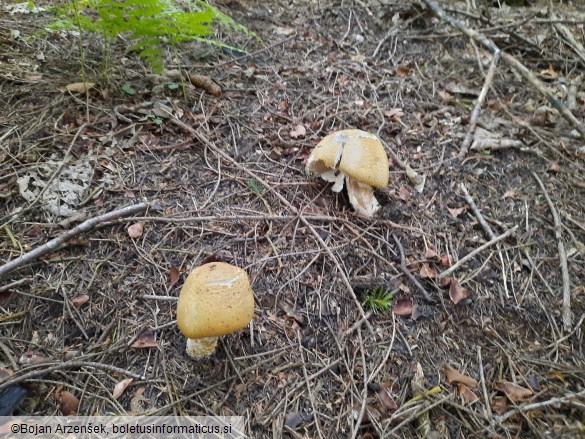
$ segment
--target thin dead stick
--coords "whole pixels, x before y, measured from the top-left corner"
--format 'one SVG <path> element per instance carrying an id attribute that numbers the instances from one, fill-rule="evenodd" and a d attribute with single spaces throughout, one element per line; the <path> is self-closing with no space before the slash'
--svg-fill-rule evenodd
<path id="1" fill-rule="evenodd" d="M 296 32 L 285 38 L 255 51 L 246 54 L 236 58 L 225 61 L 216 65 L 215 68 L 219 68 L 231 63 L 238 62 L 242 60 L 251 56 L 254 56 L 286 42 L 293 39 L 297 37 L 297 33 Z"/>
<path id="2" fill-rule="evenodd" d="M 487 415 L 488 419 L 491 419 L 492 415 L 491 405 L 488 394 L 485 381 L 483 362 L 482 357 L 481 350 L 481 346 L 478 346 L 477 348 L 480 379 L 481 386 L 485 404 L 485 410 L 487 411 Z"/>
<path id="3" fill-rule="evenodd" d="M 458 269 L 465 263 L 484 250 L 497 243 L 505 239 L 511 235 L 520 227 L 516 225 L 504 233 L 489 241 L 476 249 L 458 261 L 452 266 L 448 269 L 437 275 L 439 279 L 448 276 Z"/>
<path id="4" fill-rule="evenodd" d="M 578 131 L 581 137 L 585 137 L 585 128 L 581 122 L 556 98 L 538 78 L 513 56 L 501 51 L 495 43 L 484 35 L 468 27 L 458 20 L 449 15 L 433 0 L 422 0 L 424 4 L 436 14 L 440 18 L 473 40 L 478 42 L 494 54 L 501 52 L 502 59 L 508 66 L 512 68 L 518 73 L 543 95 L 559 112 L 566 121 Z"/>
<path id="5" fill-rule="evenodd" d="M 562 310 L 563 329 L 567 332 L 571 332 L 571 319 L 572 321 L 571 308 L 570 281 L 569 277 L 566 252 L 562 238 L 562 225 L 557 211 L 552 201 L 549 196 L 543 183 L 537 174 L 533 171 L 533 176 L 537 181 L 544 195 L 548 205 L 552 213 L 554 222 L 554 231 L 557 242 L 561 269 L 563 289 Z"/>
<path id="6" fill-rule="evenodd" d="M 482 227 L 491 240 L 497 237 L 481 213 L 474 200 L 469 193 L 467 189 L 462 182 L 460 185 L 461 190 L 466 201 L 472 210 L 474 214 L 480 223 Z M 502 274 L 504 286 L 504 290 L 506 298 L 510 297 L 508 292 L 507 279 L 504 261 L 501 250 L 499 244 L 497 244 L 498 249 L 498 253 L 502 268 Z M 503 306 L 504 304 L 504 298 L 502 295 L 501 290 L 499 290 L 500 294 L 500 301 Z"/>
<path id="7" fill-rule="evenodd" d="M 485 79 L 484 84 L 471 115 L 468 131 L 461 147 L 459 158 L 463 158 L 467 153 L 476 129 L 481 109 L 485 101 L 488 91 L 492 84 L 497 64 L 502 53 L 499 51 L 494 54 Z"/>
<path id="8" fill-rule="evenodd" d="M 565 395 L 564 397 L 552 398 L 548 400 L 536 403 L 524 405 L 509 411 L 503 415 L 495 418 L 498 423 L 502 423 L 519 413 L 534 410 L 539 410 L 546 407 L 553 405 L 567 404 L 571 404 L 575 400 L 585 397 L 585 389 L 583 391 L 576 393 Z"/>
<path id="9" fill-rule="evenodd" d="M 406 261 L 403 247 L 397 237 L 393 233 L 392 236 L 399 250 L 401 260 L 400 265 L 401 270 L 415 285 L 422 293 L 426 300 L 430 302 L 435 302 L 430 294 L 418 281 L 410 271 L 406 265 Z"/>
<path id="10" fill-rule="evenodd" d="M 145 380 L 146 377 L 109 364 L 105 364 L 96 362 L 80 361 L 69 361 L 56 364 L 41 364 L 31 367 L 38 367 L 38 370 L 33 370 L 17 376 L 12 376 L 8 379 L 0 383 L 0 391 L 9 386 L 43 375 L 59 370 L 76 369 L 83 367 L 94 369 L 99 369 L 124 375 L 140 380 Z"/>
<path id="11" fill-rule="evenodd" d="M 19 257 L 0 266 L 0 278 L 12 271 L 26 264 L 31 262 L 44 255 L 53 251 L 66 242 L 82 233 L 87 232 L 98 224 L 108 221 L 114 220 L 122 216 L 132 215 L 145 210 L 153 205 L 149 203 L 146 202 L 129 206 L 91 218 L 78 225 L 74 228 L 64 233 L 41 246 Z"/>
<path id="12" fill-rule="evenodd" d="M 191 134 L 198 140 L 224 159 L 256 180 L 272 193 L 293 213 L 297 216 L 300 220 L 311 232 L 315 238 L 331 259 L 339 271 L 340 276 L 348 291 L 355 303 L 361 316 L 365 321 L 367 327 L 371 334 L 375 334 L 373 328 L 367 319 L 366 314 L 351 285 L 349 280 L 338 259 L 329 247 L 324 241 L 311 223 L 306 219 L 304 215 L 285 198 L 261 177 L 246 167 L 242 165 L 230 156 L 216 146 L 202 134 L 185 124 L 175 117 L 170 115 L 170 121 L 184 129 Z"/>

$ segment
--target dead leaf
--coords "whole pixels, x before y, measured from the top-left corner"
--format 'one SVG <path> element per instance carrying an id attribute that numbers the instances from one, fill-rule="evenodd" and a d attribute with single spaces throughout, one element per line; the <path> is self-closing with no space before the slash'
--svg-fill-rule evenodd
<path id="1" fill-rule="evenodd" d="M 459 385 L 458 383 L 458 391 L 463 405 L 469 405 L 474 403 L 479 400 L 479 397 L 468 387 L 464 384 L 460 383 Z"/>
<path id="2" fill-rule="evenodd" d="M 145 330 L 147 331 L 142 332 L 136 340 L 131 347 L 134 348 L 141 348 L 158 347 L 159 345 L 155 339 L 153 331 L 149 330 Z"/>
<path id="3" fill-rule="evenodd" d="M 171 266 L 169 269 L 170 286 L 172 286 L 176 284 L 180 278 L 180 273 L 178 269 L 174 266 Z"/>
<path id="4" fill-rule="evenodd" d="M 407 316 L 412 314 L 413 305 L 411 299 L 403 297 L 396 300 L 393 309 L 393 313 L 399 316 Z"/>
<path id="5" fill-rule="evenodd" d="M 407 164 L 405 169 L 407 177 L 411 183 L 419 193 L 422 193 L 425 185 L 426 177 L 424 174 L 422 175 L 419 174 L 408 165 Z"/>
<path id="6" fill-rule="evenodd" d="M 466 207 L 462 207 L 458 208 L 449 208 L 447 209 L 451 215 L 452 216 L 455 218 L 456 218 L 463 213 L 466 209 Z"/>
<path id="7" fill-rule="evenodd" d="M 435 278 L 437 275 L 435 270 L 427 263 L 423 263 L 419 273 L 422 278 Z"/>
<path id="8" fill-rule="evenodd" d="M 476 380 L 472 378 L 462 374 L 454 368 L 448 364 L 443 364 L 443 370 L 447 380 L 451 384 L 463 384 L 471 388 L 476 388 L 478 384 Z"/>
<path id="9" fill-rule="evenodd" d="M 446 254 L 442 256 L 441 255 L 440 262 L 442 266 L 449 266 L 450 264 L 450 257 Z"/>
<path id="10" fill-rule="evenodd" d="M 449 295 L 451 299 L 454 304 L 458 304 L 463 299 L 467 298 L 468 294 L 467 290 L 460 285 L 457 280 L 453 279 L 450 284 L 449 293 Z"/>
<path id="11" fill-rule="evenodd" d="M 300 124 L 296 126 L 294 130 L 290 131 L 290 133 L 289 133 L 291 138 L 295 138 L 304 137 L 306 134 L 306 128 L 301 124 Z"/>
<path id="12" fill-rule="evenodd" d="M 19 359 L 18 363 L 21 365 L 36 365 L 52 361 L 41 353 L 37 351 L 29 350 L 22 355 Z"/>
<path id="13" fill-rule="evenodd" d="M 398 406 L 394 399 L 392 398 L 387 389 L 381 386 L 379 391 L 378 391 L 377 395 L 380 401 L 382 407 L 387 410 L 395 410 L 399 407 Z"/>
<path id="14" fill-rule="evenodd" d="M 554 69 L 552 65 L 549 65 L 549 68 L 540 72 L 540 75 L 546 79 L 554 80 L 555 79 L 558 77 L 558 74 Z"/>
<path id="15" fill-rule="evenodd" d="M 400 65 L 396 67 L 395 72 L 397 77 L 405 77 L 409 75 L 411 70 L 409 66 L 405 65 Z"/>
<path id="16" fill-rule="evenodd" d="M 71 304 L 77 308 L 81 307 L 84 304 L 89 301 L 89 295 L 85 294 L 84 294 L 77 296 L 71 300 Z"/>
<path id="17" fill-rule="evenodd" d="M 55 394 L 59 404 L 59 408 L 63 415 L 67 416 L 76 415 L 78 411 L 79 405 L 79 399 L 69 392 L 65 390 L 63 390 Z"/>
<path id="18" fill-rule="evenodd" d="M 313 417 L 311 414 L 303 410 L 301 411 L 295 412 L 287 414 L 285 418 L 284 425 L 294 430 L 296 428 L 303 423 L 312 421 Z"/>
<path id="19" fill-rule="evenodd" d="M 517 194 L 515 190 L 507 190 L 502 197 L 502 199 L 511 198 L 516 198 L 517 196 Z"/>
<path id="20" fill-rule="evenodd" d="M 287 315 L 289 317 L 293 319 L 301 326 L 305 326 L 306 323 L 304 317 L 299 313 L 295 310 L 293 304 L 284 299 L 279 302 L 279 306 Z"/>
<path id="21" fill-rule="evenodd" d="M 401 186 L 398 194 L 400 199 L 404 200 L 405 201 L 411 198 L 411 193 L 409 190 L 406 186 Z"/>
<path id="22" fill-rule="evenodd" d="M 148 401 L 148 399 L 143 396 L 146 387 L 139 387 L 136 391 L 130 402 L 130 413 L 135 416 L 138 416 L 144 413 L 145 411 L 142 405 L 142 401 Z"/>
<path id="23" fill-rule="evenodd" d="M 533 395 L 533 390 L 525 388 L 513 382 L 504 381 L 497 386 L 498 390 L 503 391 L 506 395 L 510 401 L 517 403 L 529 398 Z"/>
<path id="24" fill-rule="evenodd" d="M 506 398 L 504 397 L 495 397 L 492 401 L 491 406 L 493 411 L 497 414 L 501 415 L 508 411 L 508 402 Z"/>
<path id="25" fill-rule="evenodd" d="M 551 162 L 548 168 L 547 167 L 547 172 L 553 172 L 557 173 L 561 171 L 561 169 L 560 165 L 556 162 Z"/>
<path id="26" fill-rule="evenodd" d="M 132 383 L 133 379 L 134 378 L 127 378 L 117 383 L 114 388 L 112 395 L 113 398 L 117 400 L 124 392 L 127 387 Z"/>
<path id="27" fill-rule="evenodd" d="M 134 238 L 139 238 L 142 236 L 144 228 L 144 224 L 143 222 L 139 222 L 134 224 L 133 224 L 128 227 L 128 233 L 129 237 Z"/>
<path id="28" fill-rule="evenodd" d="M 391 120 L 398 121 L 401 119 L 404 114 L 404 113 L 401 108 L 392 108 L 394 109 L 385 110 L 383 114 L 389 119 Z"/>
<path id="29" fill-rule="evenodd" d="M 437 253 L 433 250 L 429 248 L 428 248 L 425 253 L 424 257 L 426 258 L 424 259 L 439 259 L 439 257 Z"/>
<path id="30" fill-rule="evenodd" d="M 85 91 L 89 90 L 95 86 L 95 83 L 87 82 L 89 83 L 80 82 L 76 82 L 78 83 L 72 83 L 66 86 L 64 90 L 74 93 L 87 92 Z"/>

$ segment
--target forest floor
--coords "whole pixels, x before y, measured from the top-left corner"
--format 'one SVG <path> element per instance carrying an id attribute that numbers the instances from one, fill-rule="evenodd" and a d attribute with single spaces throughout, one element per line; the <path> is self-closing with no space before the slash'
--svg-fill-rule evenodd
<path id="1" fill-rule="evenodd" d="M 4 275 L 0 287 L 0 389 L 18 381 L 29 392 L 15 413 L 34 415 L 72 414 L 195 415 L 244 416 L 249 437 L 471 438 L 475 437 L 568 438 L 585 436 L 585 149 L 577 131 L 529 81 L 500 58 L 467 151 L 462 147 L 493 55 L 415 1 L 218 1 L 218 7 L 259 35 L 259 39 L 223 29 L 216 36 L 248 54 L 193 42 L 169 51 L 165 68 L 210 77 L 222 90 L 217 97 L 185 80 L 151 74 L 122 38 L 106 53 L 98 37 L 63 31 L 44 31 L 53 18 L 47 11 L 17 9 L 5 2 L 0 13 L 0 262 L 13 261 L 90 218 L 98 218 L 91 228 Z M 583 37 L 584 9 L 565 3 L 552 11 L 543 6 L 470 7 L 464 2 L 440 2 L 451 16 L 492 39 L 499 48 L 518 59 L 581 123 L 585 115 Z M 175 324 L 176 297 L 187 274 L 199 264 L 224 260 L 247 270 L 255 293 L 255 315 L 249 327 L 223 338 L 214 356 L 197 362 L 185 356 L 185 341 Z M 312 149 L 327 133 L 352 127 L 379 135 L 391 159 L 389 187 L 375 192 L 382 208 L 372 220 L 353 212 L 346 193 L 332 193 L 329 183 L 307 177 L 303 168 Z M 86 93 L 74 84 L 82 82 L 79 45 L 85 50 L 85 77 L 95 85 Z M 136 204 L 135 213 L 104 219 L 101 215 Z M 393 293 L 388 310 L 373 290 Z"/>

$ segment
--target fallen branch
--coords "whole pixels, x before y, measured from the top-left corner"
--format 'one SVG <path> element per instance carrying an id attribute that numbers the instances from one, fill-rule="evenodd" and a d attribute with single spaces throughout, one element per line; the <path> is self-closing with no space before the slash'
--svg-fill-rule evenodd
<path id="1" fill-rule="evenodd" d="M 495 234 L 483 216 L 479 209 L 474 200 L 469 193 L 467 189 L 462 182 L 460 185 L 461 190 L 466 201 L 484 230 L 490 239 L 495 239 L 496 235 Z M 508 299 L 509 295 L 507 284 L 506 272 L 505 267 L 504 261 L 501 250 L 498 243 L 498 253 L 500 260 L 502 268 L 502 274 L 505 294 Z M 504 299 L 500 289 L 500 301 L 503 306 L 504 304 Z"/>
<path id="2" fill-rule="evenodd" d="M 533 172 L 533 176 L 537 181 L 544 195 L 548 205 L 552 213 L 554 222 L 554 231 L 557 242 L 561 269 L 563 289 L 562 311 L 563 329 L 568 333 L 571 329 L 571 319 L 572 321 L 571 310 L 570 281 L 569 277 L 566 252 L 562 238 L 562 225 L 557 211 L 552 201 L 549 196 L 543 183 L 536 173 Z"/>
<path id="3" fill-rule="evenodd" d="M 429 302 L 435 302 L 430 294 L 418 281 L 410 271 L 406 265 L 406 261 L 404 251 L 402 246 L 400 242 L 396 236 L 393 233 L 392 236 L 399 250 L 401 260 L 400 265 L 401 270 L 414 284 L 422 293 L 425 298 Z"/>
<path id="4" fill-rule="evenodd" d="M 546 85 L 542 82 L 520 62 L 513 56 L 504 52 L 490 39 L 484 35 L 468 27 L 460 21 L 450 16 L 433 0 L 422 0 L 425 5 L 437 15 L 441 19 L 473 40 L 479 43 L 491 52 L 494 56 L 501 52 L 501 57 L 504 62 L 518 73 L 543 95 L 559 112 L 564 119 L 579 132 L 582 138 L 585 138 L 585 128 L 581 122 L 547 89 Z"/>
<path id="5" fill-rule="evenodd" d="M 53 251 L 71 239 L 94 228 L 97 224 L 118 219 L 119 217 L 132 215 L 145 210 L 154 205 L 145 202 L 138 204 L 129 206 L 100 215 L 89 219 L 78 225 L 74 228 L 53 239 L 41 246 L 19 257 L 0 266 L 0 278 L 12 271 L 26 264 L 31 262 L 44 255 Z"/>
<path id="6" fill-rule="evenodd" d="M 459 157 L 461 158 L 467 154 L 470 145 L 476 129 L 480 112 L 486 98 L 488 90 L 491 86 L 496 68 L 498 62 L 502 53 L 498 51 L 494 55 L 493 57 L 481 91 L 471 115 L 468 131 L 461 147 Z"/>
<path id="7" fill-rule="evenodd" d="M 146 380 L 145 376 L 131 372 L 113 365 L 95 362 L 85 361 L 67 361 L 56 364 L 48 363 L 42 363 L 25 369 L 26 372 L 21 375 L 13 375 L 0 383 L 0 391 L 9 386 L 59 370 L 78 369 L 82 367 L 86 367 L 92 369 L 96 369 L 105 370 L 113 373 L 117 373 L 128 376 L 140 380 Z M 36 370 L 27 371 L 32 368 L 35 368 Z"/>
<path id="8" fill-rule="evenodd" d="M 520 227 L 516 225 L 504 233 L 489 241 L 468 254 L 464 257 L 459 260 L 452 266 L 438 275 L 438 279 L 448 276 L 461 267 L 465 263 L 484 250 L 497 243 L 505 239 L 511 235 Z"/>

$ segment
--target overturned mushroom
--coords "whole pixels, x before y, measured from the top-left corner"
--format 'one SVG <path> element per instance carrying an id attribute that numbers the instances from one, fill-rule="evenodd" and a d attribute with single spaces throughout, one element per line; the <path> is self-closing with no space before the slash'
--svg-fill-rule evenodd
<path id="1" fill-rule="evenodd" d="M 242 269 L 223 262 L 214 262 L 199 266 L 189 274 L 181 290 L 177 306 L 177 323 L 181 333 L 187 337 L 187 354 L 191 357 L 197 359 L 213 354 L 219 337 L 243 328 L 248 325 L 254 314 L 254 299 L 247 273 Z"/>
<path id="2" fill-rule="evenodd" d="M 324 180 L 334 183 L 332 190 L 340 193 L 346 180 L 347 189 L 350 202 L 357 212 L 367 217 L 372 217 L 380 206 L 373 193 L 373 188 L 385 188 L 389 181 L 389 161 L 383 146 L 379 139 L 375 135 L 359 130 L 342 130 L 328 135 L 319 142 L 312 152 L 307 162 L 306 169 L 307 174 L 320 176 Z"/>

